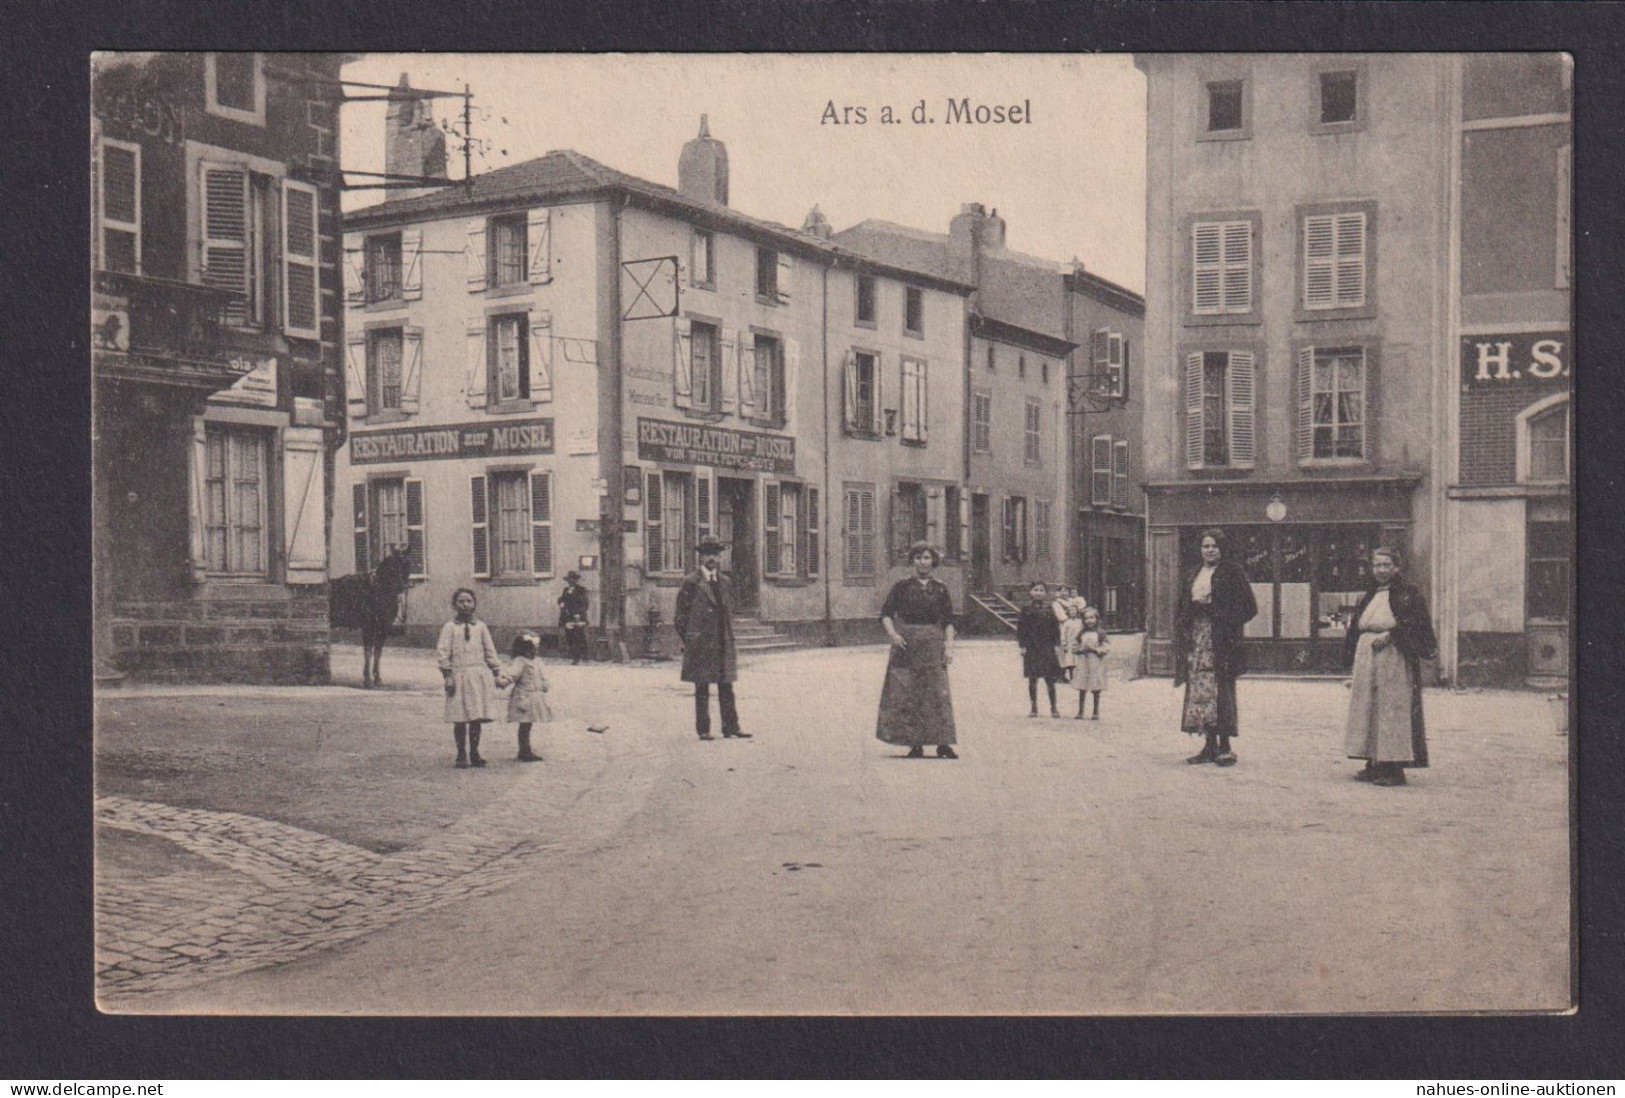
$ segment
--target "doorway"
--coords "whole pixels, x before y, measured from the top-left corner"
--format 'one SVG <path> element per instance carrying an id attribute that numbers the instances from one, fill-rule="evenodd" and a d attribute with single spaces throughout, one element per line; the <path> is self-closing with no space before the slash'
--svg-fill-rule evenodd
<path id="1" fill-rule="evenodd" d="M 992 589 L 990 539 L 990 508 L 989 497 L 985 494 L 972 494 L 971 501 L 971 586 L 973 591 L 984 594 Z"/>
<path id="2" fill-rule="evenodd" d="M 755 510 L 755 484 L 752 480 L 721 477 L 716 478 L 717 501 L 717 516 L 716 536 L 728 547 L 723 553 L 722 568 L 731 576 L 735 612 L 747 616 L 757 614 L 759 607 Z"/>

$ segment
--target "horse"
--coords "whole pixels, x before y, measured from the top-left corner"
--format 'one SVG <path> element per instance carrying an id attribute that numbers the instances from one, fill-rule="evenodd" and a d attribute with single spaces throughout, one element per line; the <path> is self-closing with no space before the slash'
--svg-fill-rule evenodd
<path id="1" fill-rule="evenodd" d="M 400 596 L 406 590 L 411 569 L 410 554 L 405 546 L 397 546 L 390 550 L 371 573 L 359 573 L 333 579 L 330 589 L 330 624 L 335 627 L 359 628 L 362 636 L 363 654 L 363 688 L 382 686 L 379 666 L 382 650 L 391 627 L 400 615 Z"/>

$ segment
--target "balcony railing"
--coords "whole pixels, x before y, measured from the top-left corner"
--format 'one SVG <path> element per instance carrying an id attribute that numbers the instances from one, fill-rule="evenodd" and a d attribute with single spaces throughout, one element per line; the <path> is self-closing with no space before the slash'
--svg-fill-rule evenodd
<path id="1" fill-rule="evenodd" d="M 181 360 L 203 364 L 222 365 L 229 359 L 222 337 L 222 313 L 235 295 L 226 291 L 185 282 L 116 272 L 98 272 L 95 282 L 96 292 L 121 302 L 128 319 L 129 330 L 121 341 L 115 331 L 97 332 L 95 344 L 98 350 L 123 349 L 136 356 Z"/>

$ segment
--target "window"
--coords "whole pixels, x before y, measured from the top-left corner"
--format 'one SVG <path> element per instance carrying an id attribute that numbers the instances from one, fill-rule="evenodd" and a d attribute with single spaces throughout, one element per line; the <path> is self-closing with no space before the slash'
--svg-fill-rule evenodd
<path id="1" fill-rule="evenodd" d="M 855 281 L 856 285 L 855 320 L 858 325 L 871 327 L 877 325 L 877 291 L 875 277 L 858 274 Z"/>
<path id="2" fill-rule="evenodd" d="M 522 284 L 528 280 L 527 244 L 527 222 L 523 214 L 489 219 L 489 284 L 498 287 Z"/>
<path id="3" fill-rule="evenodd" d="M 803 567 L 808 563 L 804 539 L 810 537 L 802 523 L 805 516 L 803 505 L 804 486 L 797 484 L 769 484 L 764 485 L 764 571 L 766 575 L 784 578 L 797 578 L 808 574 Z"/>
<path id="4" fill-rule="evenodd" d="M 207 425 L 205 429 L 204 544 L 206 570 L 211 574 L 231 576 L 266 576 L 268 567 L 267 508 L 267 434 L 262 431 Z"/>
<path id="5" fill-rule="evenodd" d="M 916 287 L 905 287 L 904 329 L 908 335 L 924 336 L 924 318 L 923 291 Z"/>
<path id="6" fill-rule="evenodd" d="M 1244 138 L 1249 135 L 1250 123 L 1250 90 L 1245 80 L 1240 77 L 1206 82 L 1203 91 L 1199 136 L 1207 140 Z"/>
<path id="7" fill-rule="evenodd" d="M 927 444 L 928 405 L 927 400 L 927 365 L 924 360 L 905 357 L 901 359 L 901 437 L 904 442 L 922 445 Z"/>
<path id="8" fill-rule="evenodd" d="M 200 164 L 200 280 L 204 285 L 232 292 L 236 297 L 223 310 L 222 319 L 233 326 L 263 328 L 276 313 L 270 297 L 280 265 L 275 244 L 276 180 L 240 164 L 205 161 Z M 300 320 L 313 320 L 315 265 L 303 255 L 298 286 L 303 292 Z M 311 218 L 314 214 L 313 191 L 308 209 L 301 200 L 299 210 L 307 215 L 304 229 L 285 228 L 285 234 L 296 234 L 301 246 L 314 246 Z"/>
<path id="9" fill-rule="evenodd" d="M 990 344 L 986 347 L 986 369 L 990 372 L 996 372 L 996 349 L 994 345 Z"/>
<path id="10" fill-rule="evenodd" d="M 1310 313 L 1361 308 L 1368 304 L 1368 236 L 1370 219 L 1366 210 L 1307 214 L 1301 217 L 1301 309 Z"/>
<path id="11" fill-rule="evenodd" d="M 715 287 L 715 236 L 710 230 L 695 229 L 692 240 L 692 252 L 690 270 L 690 283 L 697 287 L 710 289 Z"/>
<path id="12" fill-rule="evenodd" d="M 489 389 L 497 403 L 530 400 L 530 366 L 528 317 L 524 314 L 507 314 L 492 318 L 490 322 L 490 374 Z"/>
<path id="13" fill-rule="evenodd" d="M 909 547 L 916 541 L 929 540 L 929 519 L 927 494 L 925 488 L 917 483 L 903 482 L 898 484 L 892 491 L 891 536 L 892 561 L 899 564 L 907 564 Z"/>
<path id="14" fill-rule="evenodd" d="M 132 273 L 141 273 L 141 147 L 136 144 L 106 139 L 101 142 L 100 207 L 100 257 L 102 270 Z"/>
<path id="15" fill-rule="evenodd" d="M 943 546 L 944 554 L 947 559 L 958 560 L 962 555 L 962 527 L 968 520 L 968 502 L 959 488 L 954 486 L 944 488 L 944 517 Z"/>
<path id="16" fill-rule="evenodd" d="M 1517 460 L 1517 479 L 1522 483 L 1567 483 L 1571 475 L 1570 454 L 1571 405 L 1567 394 L 1557 394 L 1534 404 L 1518 416 L 1516 423 L 1518 449 Z"/>
<path id="17" fill-rule="evenodd" d="M 1296 388 L 1298 393 L 1298 460 L 1363 459 L 1366 454 L 1366 400 L 1367 366 L 1365 349 L 1361 347 L 1331 348 L 1305 347 L 1298 352 Z"/>
<path id="18" fill-rule="evenodd" d="M 1051 523 L 1052 505 L 1050 500 L 1034 500 L 1034 560 L 1045 563 L 1051 559 Z"/>
<path id="19" fill-rule="evenodd" d="M 764 303 L 775 304 L 787 303 L 790 299 L 790 280 L 792 265 L 790 257 L 771 249 L 757 248 L 756 253 L 756 297 Z"/>
<path id="20" fill-rule="evenodd" d="M 754 404 L 753 418 L 766 421 L 775 425 L 782 425 L 785 420 L 785 363 L 782 342 L 777 338 L 761 334 L 754 334 L 752 359 L 751 398 Z"/>
<path id="21" fill-rule="evenodd" d="M 1187 468 L 1250 468 L 1254 461 L 1254 391 L 1255 357 L 1252 351 L 1209 351 L 1191 353 L 1186 356 L 1184 386 L 1185 432 L 1185 457 Z"/>
<path id="22" fill-rule="evenodd" d="M 1574 556 L 1574 527 L 1571 521 L 1530 521 L 1527 526 L 1527 618 L 1533 621 L 1570 621 L 1570 598 L 1573 586 L 1572 575 Z"/>
<path id="23" fill-rule="evenodd" d="M 426 578 L 425 530 L 422 480 L 390 476 L 354 485 L 355 533 L 355 567 L 358 572 L 372 569 L 393 549 L 403 546 L 408 549 L 412 578 Z"/>
<path id="24" fill-rule="evenodd" d="M 991 394 L 987 392 L 972 392 L 972 445 L 974 453 L 989 454 L 991 450 Z"/>
<path id="25" fill-rule="evenodd" d="M 400 328 L 373 330 L 367 333 L 367 343 L 369 390 L 369 412 L 374 413 L 381 411 L 400 411 L 401 405 L 403 370 L 403 334 Z"/>
<path id="26" fill-rule="evenodd" d="M 1096 393 L 1115 399 L 1127 399 L 1128 342 L 1121 333 L 1098 329 L 1092 336 L 1092 385 Z"/>
<path id="27" fill-rule="evenodd" d="M 1356 122 L 1359 116 L 1358 73 L 1352 70 L 1342 70 L 1318 73 L 1319 97 L 1318 121 L 1325 126 Z"/>
<path id="28" fill-rule="evenodd" d="M 691 407 L 697 410 L 710 411 L 715 409 L 720 398 L 721 380 L 721 364 L 720 333 L 715 325 L 695 321 L 691 326 L 692 354 L 691 385 Z"/>
<path id="29" fill-rule="evenodd" d="M 710 480 L 697 481 L 693 474 L 665 471 L 648 473 L 644 500 L 646 569 L 651 574 L 681 574 L 696 563 L 692 548 L 699 535 L 700 503 L 708 511 Z M 705 488 L 705 498 L 696 500 L 696 491 Z"/>
<path id="30" fill-rule="evenodd" d="M 1110 506 L 1112 501 L 1113 439 L 1108 435 L 1094 436 L 1091 442 L 1090 502 L 1093 506 L 1100 507 Z"/>
<path id="31" fill-rule="evenodd" d="M 1027 501 L 1023 496 L 1006 497 L 1003 516 L 1003 560 L 1008 563 L 1021 563 L 1028 559 Z"/>
<path id="32" fill-rule="evenodd" d="M 1253 226 L 1251 220 L 1227 220 L 1223 221 L 1197 221 L 1192 224 L 1192 312 L 1198 316 L 1244 314 L 1253 313 Z"/>
<path id="33" fill-rule="evenodd" d="M 1049 380 L 1049 364 L 1047 359 L 1041 359 L 1040 364 L 1040 379 L 1043 384 L 1047 384 Z"/>
<path id="34" fill-rule="evenodd" d="M 530 579 L 548 577 L 554 572 L 551 512 L 551 475 L 543 472 L 501 470 L 470 478 L 473 525 L 473 575 L 498 579 Z"/>
<path id="35" fill-rule="evenodd" d="M 844 579 L 849 582 L 873 581 L 876 570 L 876 535 L 875 492 L 873 484 L 849 484 L 844 485 Z"/>
<path id="36" fill-rule="evenodd" d="M 243 122 L 264 125 L 265 93 L 263 67 L 259 55 L 252 53 L 208 53 L 205 60 L 206 109 L 209 113 Z"/>
<path id="37" fill-rule="evenodd" d="M 1129 506 L 1128 472 L 1129 468 L 1129 442 L 1125 440 L 1115 440 L 1113 444 L 1112 487 L 1111 503 L 1113 507 L 1126 510 Z"/>
<path id="38" fill-rule="evenodd" d="M 395 299 L 401 295 L 402 255 L 400 233 L 368 237 L 365 243 L 365 301 L 370 304 Z"/>
<path id="39" fill-rule="evenodd" d="M 1025 379 L 1026 375 L 1026 362 L 1024 354 L 1018 355 L 1018 379 Z"/>
<path id="40" fill-rule="evenodd" d="M 864 437 L 879 437 L 882 433 L 879 356 L 870 352 L 853 351 L 848 356 L 845 373 L 845 428 L 848 434 Z"/>
<path id="41" fill-rule="evenodd" d="M 1025 431 L 1024 462 L 1029 465 L 1039 465 L 1042 461 L 1042 405 L 1040 401 L 1030 398 L 1026 401 L 1025 412 Z"/>

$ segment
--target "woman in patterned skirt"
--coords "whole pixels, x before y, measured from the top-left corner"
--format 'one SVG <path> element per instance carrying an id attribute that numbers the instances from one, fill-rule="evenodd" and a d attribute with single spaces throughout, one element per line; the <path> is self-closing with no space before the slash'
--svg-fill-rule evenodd
<path id="1" fill-rule="evenodd" d="M 1204 530 L 1201 542 L 1202 565 L 1188 575 L 1179 589 L 1175 617 L 1175 687 L 1186 686 L 1181 726 L 1185 733 L 1204 736 L 1203 750 L 1186 760 L 1190 764 L 1212 763 L 1231 767 L 1237 760 L 1229 741 L 1239 734 L 1236 701 L 1236 679 L 1247 669 L 1242 627 L 1258 613 L 1249 579 L 1239 565 L 1222 559 L 1223 532 L 1216 529 Z"/>
<path id="2" fill-rule="evenodd" d="M 925 746 L 935 745 L 938 758 L 955 759 L 956 732 L 947 672 L 955 637 L 953 605 L 946 586 L 930 576 L 940 559 L 938 552 L 925 542 L 916 542 L 908 550 L 915 575 L 892 586 L 879 615 L 891 644 L 877 723 L 877 739 L 890 744 L 909 746 L 908 758 L 923 758 Z"/>

